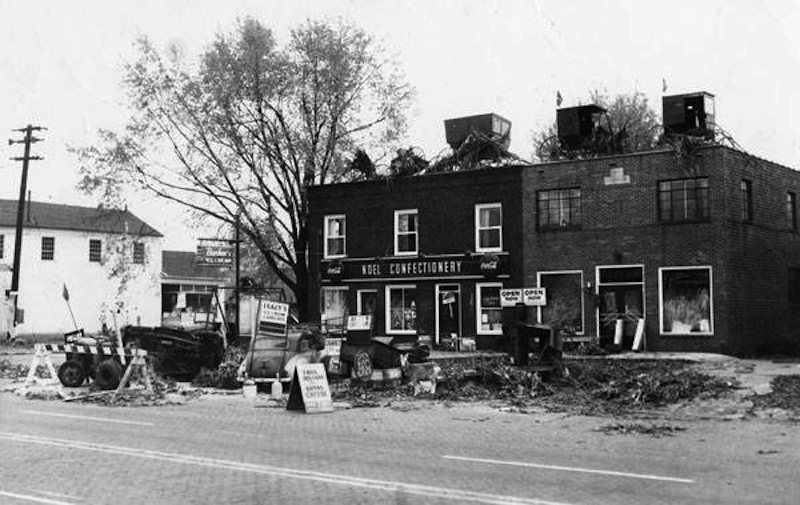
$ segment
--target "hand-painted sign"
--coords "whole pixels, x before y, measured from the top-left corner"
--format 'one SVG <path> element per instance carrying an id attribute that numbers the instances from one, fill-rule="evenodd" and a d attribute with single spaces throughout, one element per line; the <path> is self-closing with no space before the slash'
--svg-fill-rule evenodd
<path id="1" fill-rule="evenodd" d="M 522 301 L 525 306 L 546 306 L 546 292 L 545 288 L 522 288 Z"/>
<path id="2" fill-rule="evenodd" d="M 283 325 L 287 324 L 289 309 L 289 305 L 285 303 L 262 300 L 261 303 L 259 317 L 259 322 L 264 323 L 269 323 Z"/>
<path id="3" fill-rule="evenodd" d="M 500 307 L 515 307 L 517 304 L 522 303 L 522 289 L 500 289 Z"/>
<path id="4" fill-rule="evenodd" d="M 325 370 L 323 363 L 314 363 L 310 364 L 297 364 L 293 377 L 287 406 L 287 410 L 303 410 L 307 413 L 313 413 L 334 412 L 333 404 Z"/>

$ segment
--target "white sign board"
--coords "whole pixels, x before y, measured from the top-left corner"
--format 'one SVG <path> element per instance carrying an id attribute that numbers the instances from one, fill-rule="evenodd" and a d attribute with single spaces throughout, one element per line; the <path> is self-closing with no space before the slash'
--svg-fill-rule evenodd
<path id="1" fill-rule="evenodd" d="M 342 342 L 342 338 L 325 338 L 325 345 L 324 354 L 330 357 L 328 368 L 328 372 L 335 373 L 340 373 L 340 361 Z"/>
<path id="2" fill-rule="evenodd" d="M 352 315 L 347 317 L 347 325 L 346 329 L 349 331 L 364 330 L 368 330 L 371 328 L 372 316 L 370 315 Z"/>
<path id="3" fill-rule="evenodd" d="M 308 413 L 334 412 L 333 404 L 325 370 L 322 363 L 315 363 L 311 364 L 298 364 L 295 369 L 286 410 L 303 410 Z"/>
<path id="4" fill-rule="evenodd" d="M 287 324 L 289 309 L 289 305 L 285 303 L 262 300 L 261 303 L 259 318 L 260 322 L 282 325 L 286 325 Z"/>
<path id="5" fill-rule="evenodd" d="M 523 302 L 525 306 L 546 306 L 546 288 L 523 288 L 522 292 L 522 296 Z"/>
<path id="6" fill-rule="evenodd" d="M 500 299 L 501 307 L 515 307 L 517 304 L 522 303 L 522 289 L 500 289 Z"/>

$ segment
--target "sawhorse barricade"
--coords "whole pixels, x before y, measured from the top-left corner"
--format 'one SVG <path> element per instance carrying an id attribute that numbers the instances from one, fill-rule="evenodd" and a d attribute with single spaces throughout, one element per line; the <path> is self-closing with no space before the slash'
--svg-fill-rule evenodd
<path id="1" fill-rule="evenodd" d="M 128 384 L 134 367 L 139 366 L 147 390 L 152 390 L 152 385 L 146 359 L 147 351 L 135 348 L 127 348 L 98 345 L 56 344 L 35 344 L 35 354 L 24 384 L 26 386 L 40 381 L 46 384 L 59 383 L 58 375 L 49 357 L 50 353 L 66 353 L 73 355 L 90 356 L 99 363 L 106 359 L 118 358 L 121 365 L 125 367 L 125 371 L 114 393 L 115 397 Z M 43 361 L 50 375 L 49 379 L 45 381 L 36 376 L 38 368 Z"/>

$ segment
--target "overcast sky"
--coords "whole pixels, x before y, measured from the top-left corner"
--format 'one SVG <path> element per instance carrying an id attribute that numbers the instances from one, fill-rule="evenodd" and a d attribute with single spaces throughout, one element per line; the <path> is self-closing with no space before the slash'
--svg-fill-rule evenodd
<path id="1" fill-rule="evenodd" d="M 141 34 L 150 36 L 159 48 L 177 41 L 195 56 L 211 41 L 216 31 L 230 31 L 238 17 L 255 16 L 284 39 L 289 29 L 309 18 L 347 18 L 373 35 L 396 57 L 409 82 L 418 89 L 416 102 L 409 112 L 410 126 L 406 144 L 420 148 L 431 158 L 445 148 L 443 119 L 492 111 L 512 120 L 511 150 L 528 159 L 533 150 L 531 133 L 555 120 L 555 92 L 560 91 L 566 107 L 586 101 L 589 90 L 598 89 L 613 94 L 642 90 L 660 114 L 663 80 L 672 94 L 705 90 L 716 95 L 717 122 L 751 153 L 799 169 L 800 163 L 800 69 L 800 1 L 609 1 L 417 0 L 237 1 L 167 0 L 157 1 L 40 1 L 0 0 L 0 131 L 9 138 L 21 136 L 9 130 L 31 124 L 49 127 L 33 151 L 46 159 L 32 163 L 28 184 L 35 200 L 95 206 L 96 200 L 76 192 L 76 161 L 66 147 L 92 144 L 98 128 L 120 128 L 128 114 L 120 85 L 122 63 L 132 59 L 132 41 Z M 194 249 L 193 237 L 182 225 L 180 217 L 152 202 L 136 201 L 131 209 L 166 235 L 165 248 Z M 17 198 L 21 164 L 7 158 L 21 155 L 21 146 L 8 146 L 3 137 L 0 155 L 0 198 Z"/>

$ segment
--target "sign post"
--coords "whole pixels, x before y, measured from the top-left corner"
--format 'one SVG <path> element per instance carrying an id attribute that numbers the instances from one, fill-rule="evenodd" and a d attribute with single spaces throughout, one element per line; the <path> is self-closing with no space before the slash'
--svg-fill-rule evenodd
<path id="1" fill-rule="evenodd" d="M 298 364 L 293 375 L 289 397 L 287 404 L 287 410 L 302 410 L 308 413 L 322 413 L 334 411 L 333 405 L 324 365 L 320 363 Z"/>

